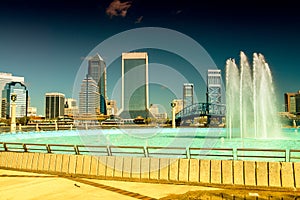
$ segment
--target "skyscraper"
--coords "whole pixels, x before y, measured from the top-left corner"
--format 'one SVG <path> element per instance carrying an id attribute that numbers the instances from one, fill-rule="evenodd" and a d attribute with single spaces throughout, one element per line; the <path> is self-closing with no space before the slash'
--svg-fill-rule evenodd
<path id="1" fill-rule="evenodd" d="M 48 119 L 55 119 L 59 117 L 63 117 L 64 115 L 64 109 L 65 99 L 65 95 L 61 93 L 46 93 L 45 96 L 45 118 Z"/>
<path id="2" fill-rule="evenodd" d="M 193 103 L 194 91 L 194 85 L 191 83 L 184 83 L 183 88 L 183 108 L 185 108 L 193 104 L 194 102 Z"/>
<path id="3" fill-rule="evenodd" d="M 13 76 L 11 73 L 1 73 L 0 71 L 0 99 L 2 102 L 2 91 L 7 83 L 14 82 L 12 81 L 16 82 L 19 82 L 24 83 L 24 77 Z M 2 106 L 0 103 L 0 111 L 2 110 Z"/>
<path id="4" fill-rule="evenodd" d="M 95 80 L 91 77 L 87 75 L 85 79 L 82 81 L 81 88 L 79 95 L 79 114 L 90 115 L 95 115 L 99 112 L 100 106 L 100 99 L 99 88 Z"/>
<path id="5" fill-rule="evenodd" d="M 19 82 L 9 82 L 11 83 L 7 83 L 2 91 L 2 104 L 1 117 L 4 118 L 10 118 L 11 116 L 11 95 L 16 93 L 17 97 L 17 98 L 15 102 L 16 106 L 16 117 L 19 118 L 23 117 L 27 117 L 28 103 L 28 91 L 26 87 L 23 83 Z"/>
<path id="6" fill-rule="evenodd" d="M 88 60 L 88 75 L 95 80 L 97 84 L 99 89 L 100 99 L 100 113 L 105 114 L 107 114 L 106 105 L 107 94 L 106 75 L 106 65 L 102 57 L 98 54 L 95 55 L 95 56 Z"/>
<path id="7" fill-rule="evenodd" d="M 221 104 L 221 88 L 222 90 L 221 81 L 221 70 L 208 70 L 207 77 L 207 103 Z"/>
<path id="8" fill-rule="evenodd" d="M 129 53 L 122 53 L 122 95 L 121 108 L 121 112 L 120 116 L 123 118 L 136 118 L 137 116 L 141 116 L 147 118 L 149 114 L 149 107 L 148 84 L 148 54 L 144 52 L 133 52 Z"/>

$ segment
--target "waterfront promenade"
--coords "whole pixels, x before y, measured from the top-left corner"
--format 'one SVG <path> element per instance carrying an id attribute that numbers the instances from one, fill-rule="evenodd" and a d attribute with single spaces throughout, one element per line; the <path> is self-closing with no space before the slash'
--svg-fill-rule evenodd
<path id="1" fill-rule="evenodd" d="M 49 144 L 17 143 L 1 142 L 0 147 L 0 183 L 0 199 L 20 199 L 13 196 L 22 197 L 22 199 L 96 199 L 159 199 L 171 194 L 181 194 L 192 190 L 209 191 L 215 188 L 222 188 L 222 191 L 245 191 L 251 194 L 255 191 L 268 191 L 273 194 L 275 192 L 288 193 L 294 196 L 300 195 L 299 191 L 300 185 L 300 173 L 299 150 L 265 149 L 217 148 L 213 149 L 165 147 L 165 151 L 157 151 L 163 147 L 123 146 L 88 146 L 94 149 L 88 149 L 83 145 L 67 145 Z M 260 158 L 260 160 L 254 159 L 249 160 L 248 158 Z M 213 191 L 215 196 L 220 191 Z M 275 158 L 277 160 L 266 160 Z M 248 150 L 252 154 L 247 154 Z M 254 155 L 253 150 L 257 151 Z M 205 157 L 201 158 L 202 153 Z"/>
<path id="2" fill-rule="evenodd" d="M 272 195 L 275 193 L 286 193 L 294 198 L 300 196 L 299 190 L 300 186 L 300 162 L 266 162 L 234 160 L 205 160 L 177 158 L 133 157 L 111 156 L 101 156 L 45 153 L 0 151 L 0 199 L 77 199 L 142 199 L 147 200 L 164 198 L 164 200 L 175 198 L 171 197 L 165 197 L 171 194 L 182 194 L 196 189 L 198 194 L 202 192 L 208 192 L 214 189 L 211 193 L 219 199 L 223 199 L 223 193 L 219 195 L 221 189 L 230 196 L 234 193 L 244 191 L 248 197 L 250 193 L 256 195 L 261 192 L 268 191 Z"/>
<path id="3" fill-rule="evenodd" d="M 77 200 L 100 199 L 110 199 L 127 200 L 142 199 L 146 200 L 157 199 L 165 197 L 171 194 L 182 194 L 189 191 L 208 190 L 217 190 L 217 188 L 197 186 L 168 184 L 148 183 L 132 182 L 94 179 L 76 178 L 66 177 L 60 176 L 17 171 L 7 170 L 0 169 L 0 199 L 7 200 L 19 200 L 17 199 L 28 200 L 41 199 L 45 200 L 49 199 L 64 200 L 68 199 Z"/>

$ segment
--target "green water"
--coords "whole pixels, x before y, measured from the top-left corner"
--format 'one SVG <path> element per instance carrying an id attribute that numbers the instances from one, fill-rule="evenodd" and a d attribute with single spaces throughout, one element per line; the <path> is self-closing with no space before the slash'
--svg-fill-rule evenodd
<path id="1" fill-rule="evenodd" d="M 31 143 L 54 144 L 74 144 L 97 145 L 105 145 L 138 146 L 159 146 L 182 147 L 233 148 L 265 148 L 288 149 L 300 149 L 300 130 L 296 129 L 283 129 L 281 136 L 276 138 L 260 139 L 247 138 L 243 139 L 239 138 L 229 139 L 226 138 L 226 129 L 200 128 L 179 128 L 175 129 L 163 128 L 125 129 L 115 129 L 85 130 L 63 131 L 35 132 L 13 133 L 15 134 L 6 133 L 0 134 L 0 142 L 12 142 Z"/>

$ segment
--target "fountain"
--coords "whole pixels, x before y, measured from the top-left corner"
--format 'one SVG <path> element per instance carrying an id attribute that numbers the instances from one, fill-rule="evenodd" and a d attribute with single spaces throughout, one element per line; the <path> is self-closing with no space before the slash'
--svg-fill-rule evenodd
<path id="1" fill-rule="evenodd" d="M 249 138 L 270 138 L 277 137 L 280 132 L 280 128 L 279 123 L 275 100 L 275 95 L 271 72 L 269 67 L 265 60 L 263 55 L 255 53 L 253 55 L 253 65 L 251 69 L 247 57 L 242 51 L 240 54 L 240 69 L 236 64 L 234 59 L 228 59 L 226 62 L 226 106 L 227 111 L 226 115 L 227 125 L 227 137 L 230 138 L 234 137 Z"/>

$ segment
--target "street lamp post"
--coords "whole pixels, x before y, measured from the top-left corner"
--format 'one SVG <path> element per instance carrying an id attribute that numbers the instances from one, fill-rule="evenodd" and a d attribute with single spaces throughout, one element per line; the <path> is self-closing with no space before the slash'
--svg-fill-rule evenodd
<path id="1" fill-rule="evenodd" d="M 12 95 L 11 93 L 11 131 L 12 133 L 16 132 L 16 105 L 15 101 L 17 100 L 17 95 L 13 93 Z"/>
<path id="2" fill-rule="evenodd" d="M 176 128 L 175 114 L 175 109 L 176 103 L 172 102 L 171 104 L 172 110 L 172 128 Z"/>

